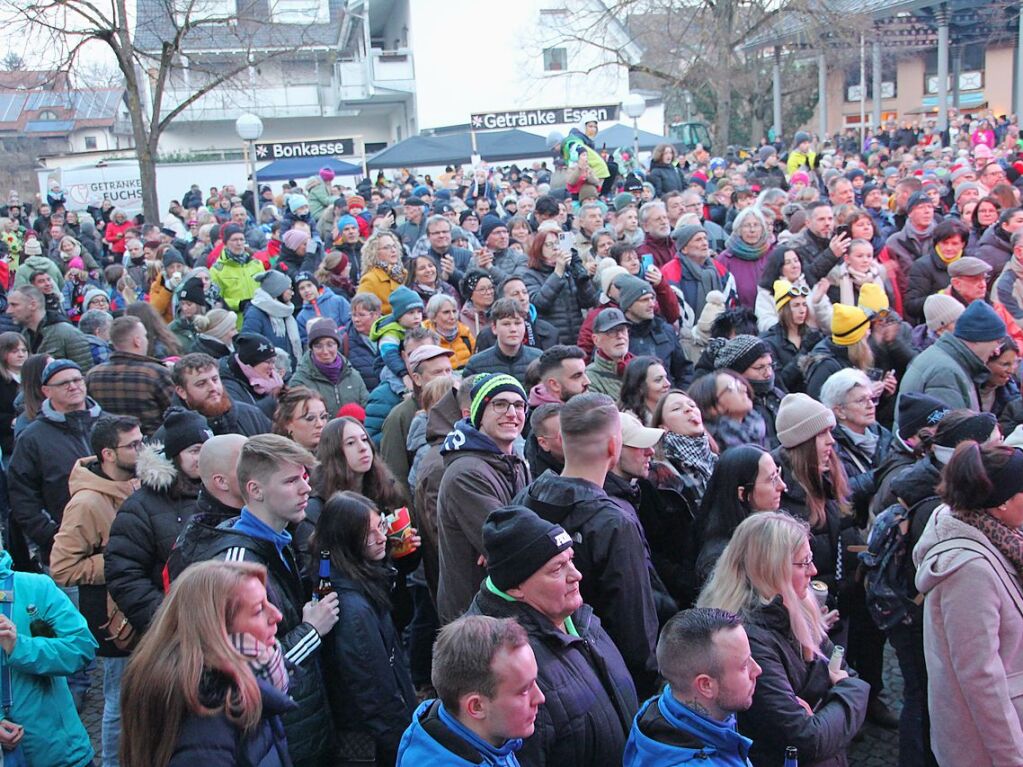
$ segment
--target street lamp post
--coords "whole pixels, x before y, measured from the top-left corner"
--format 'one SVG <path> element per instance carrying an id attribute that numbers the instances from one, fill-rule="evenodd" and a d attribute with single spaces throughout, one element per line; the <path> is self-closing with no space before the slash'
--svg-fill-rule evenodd
<path id="1" fill-rule="evenodd" d="M 236 121 L 235 125 L 237 134 L 246 144 L 246 163 L 250 178 L 250 185 L 253 197 L 253 219 L 258 219 L 259 202 L 255 163 L 255 151 L 254 142 L 262 136 L 264 126 L 262 120 L 254 114 L 247 113 L 240 116 Z"/>
<path id="2" fill-rule="evenodd" d="M 641 94 L 635 93 L 629 93 L 622 102 L 622 110 L 628 117 L 632 118 L 634 131 L 634 158 L 638 165 L 639 144 L 638 125 L 636 120 L 644 114 L 646 107 L 646 103 L 645 99 Z"/>

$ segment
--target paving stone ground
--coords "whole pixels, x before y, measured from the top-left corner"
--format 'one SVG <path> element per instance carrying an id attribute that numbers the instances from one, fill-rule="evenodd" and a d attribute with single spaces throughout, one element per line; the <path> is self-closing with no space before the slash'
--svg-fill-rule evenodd
<path id="1" fill-rule="evenodd" d="M 864 727 L 862 740 L 853 743 L 849 753 L 849 767 L 891 767 L 897 763 L 898 747 L 898 735 L 896 731 L 887 730 L 868 723 Z M 92 675 L 92 687 L 81 716 L 97 753 L 96 764 L 100 763 L 100 738 L 102 715 L 102 668 L 98 663 Z M 891 708 L 896 712 L 901 709 L 902 679 L 893 650 L 886 644 L 885 667 L 885 677 L 886 689 L 883 696 Z"/>

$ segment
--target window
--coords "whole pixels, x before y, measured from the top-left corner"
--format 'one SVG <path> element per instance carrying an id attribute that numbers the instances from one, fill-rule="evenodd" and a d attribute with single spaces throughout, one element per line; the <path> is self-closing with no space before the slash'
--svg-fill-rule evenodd
<path id="1" fill-rule="evenodd" d="M 270 5 L 272 22 L 278 23 L 303 24 L 324 23 L 329 21 L 328 6 L 326 0 L 271 0 Z"/>
<path id="2" fill-rule="evenodd" d="M 984 88 L 984 76 L 986 52 L 986 47 L 979 45 L 970 45 L 951 49 L 949 53 L 949 76 L 948 91 L 952 91 L 954 85 L 953 80 L 956 64 L 956 55 L 960 56 L 959 90 L 980 90 Z M 932 50 L 925 55 L 925 91 L 929 94 L 934 94 L 938 92 L 937 63 L 937 50 Z"/>
<path id="3" fill-rule="evenodd" d="M 87 136 L 84 138 L 85 150 L 97 150 L 97 140 L 95 136 Z"/>
<path id="4" fill-rule="evenodd" d="M 40 112 L 37 120 L 44 121 L 54 121 L 58 120 L 58 116 L 55 112 L 48 110 Z"/>
<path id="5" fill-rule="evenodd" d="M 564 71 L 568 69 L 567 60 L 567 48 L 546 48 L 543 52 L 544 71 Z"/>
<path id="6" fill-rule="evenodd" d="M 212 19 L 225 19 L 237 17 L 237 10 L 234 0 L 195 0 L 191 3 L 186 0 L 173 0 L 172 5 L 176 22 L 180 25 L 187 19 L 191 23 Z"/>

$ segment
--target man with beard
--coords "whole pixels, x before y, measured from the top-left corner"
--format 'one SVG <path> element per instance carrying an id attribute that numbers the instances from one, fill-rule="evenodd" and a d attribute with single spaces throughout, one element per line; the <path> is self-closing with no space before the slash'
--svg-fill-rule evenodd
<path id="1" fill-rule="evenodd" d="M 272 425 L 268 417 L 253 405 L 233 402 L 224 388 L 218 370 L 218 361 L 205 353 L 193 353 L 184 356 L 175 363 L 172 374 L 176 394 L 182 405 L 205 416 L 213 434 L 239 434 L 249 437 L 270 432 Z"/>
<path id="2" fill-rule="evenodd" d="M 666 206 L 661 202 L 657 201 L 644 204 L 639 212 L 640 225 L 645 235 L 643 242 L 637 249 L 637 253 L 641 256 L 649 254 L 653 256 L 655 266 L 662 268 L 673 260 L 675 255 L 675 247 L 671 237 L 671 231 Z"/>
<path id="3" fill-rule="evenodd" d="M 104 575 L 104 556 L 113 520 L 121 505 L 139 486 L 135 478 L 137 461 L 143 438 L 138 418 L 130 416 L 102 416 L 95 422 L 90 435 L 91 456 L 82 458 L 75 463 L 68 480 L 71 497 L 65 509 L 61 526 L 55 537 L 51 557 L 51 575 L 60 586 L 79 588 L 79 607 L 99 645 L 97 653 L 103 663 L 104 722 L 114 724 L 102 727 L 102 748 L 104 762 L 116 760 L 119 740 L 120 680 L 128 659 L 128 653 L 120 650 L 111 642 L 102 628 L 107 622 L 107 592 Z"/>

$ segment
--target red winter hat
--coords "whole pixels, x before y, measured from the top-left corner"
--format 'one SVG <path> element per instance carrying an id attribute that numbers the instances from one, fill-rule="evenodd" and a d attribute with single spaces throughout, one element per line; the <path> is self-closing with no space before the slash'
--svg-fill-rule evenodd
<path id="1" fill-rule="evenodd" d="M 365 422 L 366 413 L 364 409 L 356 403 L 349 403 L 342 406 L 337 413 L 337 417 L 342 417 L 349 416 L 355 418 L 361 423 Z"/>

